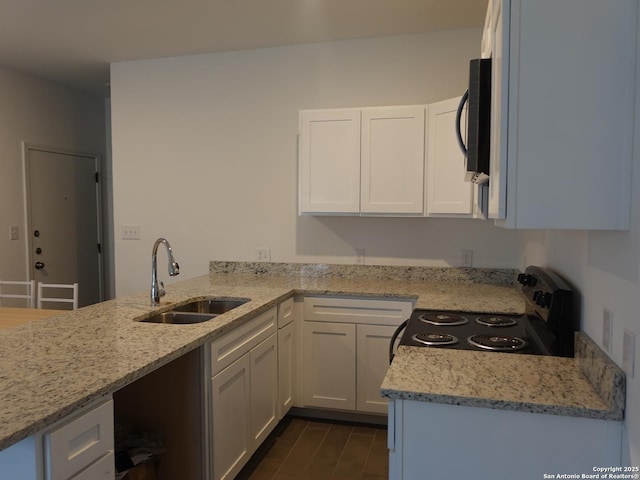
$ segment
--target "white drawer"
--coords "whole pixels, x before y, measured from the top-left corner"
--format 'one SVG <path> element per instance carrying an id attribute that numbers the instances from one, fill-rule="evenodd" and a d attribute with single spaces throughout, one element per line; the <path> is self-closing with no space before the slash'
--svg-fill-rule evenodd
<path id="1" fill-rule="evenodd" d="M 278 305 L 278 328 L 282 328 L 287 325 L 293 320 L 294 316 L 294 299 L 295 298 L 291 297 Z"/>
<path id="2" fill-rule="evenodd" d="M 115 476 L 115 464 L 113 451 L 109 453 L 75 476 L 74 476 L 68 480 L 113 480 Z"/>
<path id="3" fill-rule="evenodd" d="M 274 307 L 219 338 L 211 341 L 211 374 L 214 375 L 233 362 L 269 336 L 277 331 L 277 307 Z"/>
<path id="4" fill-rule="evenodd" d="M 318 297 L 305 297 L 303 304 L 303 317 L 305 321 L 319 321 L 343 323 L 363 323 L 375 325 L 398 325 L 410 317 L 413 309 L 413 302 L 409 300 L 387 300 L 344 297 L 316 296 Z"/>
<path id="5" fill-rule="evenodd" d="M 84 412 L 44 435 L 46 468 L 46 480 L 66 480 L 82 470 L 101 457 L 114 450 L 114 427 L 113 400 L 108 400 L 98 406 Z"/>

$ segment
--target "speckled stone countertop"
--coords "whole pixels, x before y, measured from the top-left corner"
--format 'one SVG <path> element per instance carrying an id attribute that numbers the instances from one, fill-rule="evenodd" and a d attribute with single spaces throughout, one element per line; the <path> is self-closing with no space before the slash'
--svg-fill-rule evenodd
<path id="1" fill-rule="evenodd" d="M 355 275 L 349 278 L 337 276 L 306 276 L 298 274 L 215 273 L 167 285 L 167 295 L 163 298 L 161 307 L 154 309 L 149 306 L 148 292 L 123 297 L 0 331 L 0 450 L 40 431 L 58 420 L 101 397 L 110 394 L 171 361 L 213 339 L 295 294 L 319 294 L 409 298 L 415 301 L 416 307 L 487 312 L 519 313 L 523 311 L 524 303 L 517 289 L 506 281 L 498 285 L 480 282 L 493 275 L 488 270 L 487 275 L 469 280 L 437 277 L 435 281 L 403 277 L 394 279 Z M 225 314 L 203 323 L 190 325 L 170 325 L 139 322 L 155 313 L 189 301 L 213 296 L 223 298 L 249 298 L 247 303 Z"/>
<path id="2" fill-rule="evenodd" d="M 624 376 L 619 368 L 612 366 L 607 373 L 607 390 L 619 392 L 607 398 L 586 376 L 580 359 L 530 355 L 524 355 L 400 346 L 382 385 L 382 395 L 391 398 L 529 412 L 612 420 L 622 420 L 624 411 Z M 576 341 L 580 348 L 592 349 L 595 345 L 585 334 L 578 334 Z M 613 383 L 617 388 L 612 389 Z"/>

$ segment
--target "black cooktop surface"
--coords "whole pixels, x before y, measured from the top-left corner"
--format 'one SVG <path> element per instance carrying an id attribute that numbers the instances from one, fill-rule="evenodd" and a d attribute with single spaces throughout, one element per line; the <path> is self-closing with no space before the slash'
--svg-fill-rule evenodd
<path id="1" fill-rule="evenodd" d="M 530 333 L 529 319 L 524 315 L 512 315 L 465 312 L 453 312 L 426 310 L 414 310 L 400 341 L 401 345 L 438 348 L 448 348 L 481 351 L 492 351 L 535 354 L 540 353 L 535 339 Z"/>

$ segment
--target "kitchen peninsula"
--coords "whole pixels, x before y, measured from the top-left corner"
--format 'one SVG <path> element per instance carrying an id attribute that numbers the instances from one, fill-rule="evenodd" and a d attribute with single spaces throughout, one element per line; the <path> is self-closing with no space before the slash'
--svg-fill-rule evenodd
<path id="1" fill-rule="evenodd" d="M 454 310 L 466 309 L 482 312 L 522 313 L 524 304 L 513 282 L 516 271 L 507 270 L 382 267 L 212 262 L 210 274 L 168 285 L 167 292 L 159 309 L 151 309 L 147 292 L 116 299 L 38 321 L 0 331 L 0 448 L 5 449 L 104 397 L 109 396 L 160 368 L 231 331 L 293 296 L 351 296 L 375 299 L 402 299 L 414 302 L 414 307 Z M 569 376 L 572 382 L 563 391 L 561 384 L 549 389 L 558 396 L 539 400 L 545 412 L 597 418 L 621 420 L 623 414 L 624 378 L 615 377 L 606 385 L 594 385 L 578 360 L 549 358 L 531 367 L 554 371 L 561 364 L 564 374 L 547 376 L 564 382 Z M 204 297 L 249 298 L 248 302 L 225 314 L 206 322 L 190 325 L 170 325 L 139 322 L 158 311 Z M 605 356 L 596 358 L 598 372 L 616 367 Z M 397 365 L 406 364 L 416 352 L 399 350 Z M 586 393 L 580 398 L 570 398 L 568 390 L 576 390 Z M 488 407 L 500 409 L 505 407 L 498 401 Z M 512 361 L 525 362 L 528 356 L 522 355 Z M 566 410 L 566 402 L 571 402 L 572 412 Z M 449 351 L 448 355 L 460 355 L 460 351 Z M 474 388 L 471 384 L 460 388 Z"/>

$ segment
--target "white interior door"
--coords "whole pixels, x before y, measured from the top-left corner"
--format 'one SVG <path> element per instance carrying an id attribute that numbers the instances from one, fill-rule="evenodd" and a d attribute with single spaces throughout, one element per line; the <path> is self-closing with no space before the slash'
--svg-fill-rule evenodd
<path id="1" fill-rule="evenodd" d="M 95 156 L 67 153 L 28 145 L 25 149 L 25 171 L 27 187 L 27 213 L 29 254 L 31 276 L 36 282 L 59 283 L 79 283 L 79 307 L 101 301 L 102 295 L 100 240 L 99 189 L 98 177 L 99 159 Z"/>

